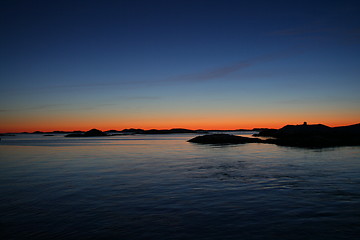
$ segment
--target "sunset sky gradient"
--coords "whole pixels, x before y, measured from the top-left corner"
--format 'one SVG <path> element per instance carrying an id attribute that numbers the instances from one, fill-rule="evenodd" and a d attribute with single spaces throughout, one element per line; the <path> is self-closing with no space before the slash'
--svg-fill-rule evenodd
<path id="1" fill-rule="evenodd" d="M 1 50 L 0 55 L 0 132 L 70 130 L 144 128 L 232 129 L 262 127 L 277 128 L 286 124 L 321 123 L 332 126 L 360 123 L 360 1 L 280 1 L 178 0 L 68 1 L 29 1 L 7 0 L 0 3 Z"/>

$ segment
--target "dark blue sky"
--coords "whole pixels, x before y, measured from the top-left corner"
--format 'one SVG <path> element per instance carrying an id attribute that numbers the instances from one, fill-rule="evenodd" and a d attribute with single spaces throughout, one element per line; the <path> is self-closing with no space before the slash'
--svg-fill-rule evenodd
<path id="1" fill-rule="evenodd" d="M 1 46 L 1 81 L 0 114 L 4 116 L 4 129 L 19 129 L 16 119 L 27 118 L 31 126 L 53 122 L 52 128 L 77 127 L 81 119 L 92 118 L 88 125 L 95 124 L 112 127 L 166 127 L 175 126 L 200 127 L 206 120 L 209 126 L 221 128 L 259 126 L 275 126 L 296 121 L 322 122 L 333 125 L 359 121 L 360 61 L 360 3 L 356 1 L 191 1 L 170 0 L 166 1 L 9 1 L 0 2 Z M 62 123 L 56 122 L 61 117 Z"/>

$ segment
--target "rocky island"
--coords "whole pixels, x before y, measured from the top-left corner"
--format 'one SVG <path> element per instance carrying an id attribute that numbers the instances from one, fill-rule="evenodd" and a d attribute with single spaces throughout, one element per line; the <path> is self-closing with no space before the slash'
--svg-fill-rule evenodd
<path id="1" fill-rule="evenodd" d="M 206 131 L 202 130 L 193 130 L 178 128 L 175 128 L 171 129 L 161 129 L 163 130 L 155 129 L 146 130 L 140 129 L 125 129 L 121 131 L 113 130 L 111 130 L 104 132 L 100 130 L 96 129 L 92 129 L 86 132 L 78 132 L 80 131 L 70 133 L 70 134 L 65 135 L 65 137 L 86 137 L 107 136 L 125 135 L 144 134 L 169 134 L 190 133 L 206 133 Z"/>
<path id="2" fill-rule="evenodd" d="M 108 134 L 97 129 L 92 129 L 84 133 L 73 133 L 65 135 L 65 137 L 90 137 L 105 136 L 109 136 Z"/>
<path id="3" fill-rule="evenodd" d="M 265 129 L 253 135 L 257 137 L 268 137 L 265 139 L 241 137 L 227 134 L 215 134 L 199 136 L 189 140 L 189 142 L 208 144 L 222 144 L 253 143 L 261 143 L 274 144 L 282 146 L 288 146 L 310 148 L 318 148 L 342 146 L 360 146 L 360 124 L 340 127 L 330 127 L 320 124 L 308 125 L 306 122 L 301 125 L 288 125 L 278 129 Z"/>
<path id="4" fill-rule="evenodd" d="M 273 143 L 278 145 L 287 146 L 307 147 L 314 148 L 330 147 L 341 146 L 360 146 L 360 124 L 356 124 L 348 126 L 336 127 L 329 127 L 322 124 L 307 125 L 306 121 L 303 125 L 288 125 L 283 127 L 279 129 L 267 130 L 259 132 L 259 134 L 255 134 L 255 136 L 269 137 L 273 138 L 266 141 L 269 143 Z"/>
<path id="5" fill-rule="evenodd" d="M 208 135 L 198 136 L 187 141 L 190 142 L 196 143 L 211 144 L 235 144 L 254 143 L 258 143 L 262 142 L 262 140 L 258 138 L 254 138 L 244 137 L 227 134 L 210 134 Z"/>

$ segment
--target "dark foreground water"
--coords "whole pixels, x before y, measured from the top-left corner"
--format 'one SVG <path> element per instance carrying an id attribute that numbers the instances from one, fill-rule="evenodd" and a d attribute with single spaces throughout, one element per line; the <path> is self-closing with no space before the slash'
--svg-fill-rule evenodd
<path id="1" fill-rule="evenodd" d="M 185 134 L 181 135 L 146 136 L 121 136 L 106 138 L 69 139 L 62 136 L 20 135 L 13 137 L 3 137 L 0 146 L 0 239 L 147 239 L 338 239 L 357 239 L 360 235 L 360 147 L 347 147 L 317 150 L 282 147 L 263 144 L 216 146 L 199 145 L 185 142 L 195 135 Z"/>

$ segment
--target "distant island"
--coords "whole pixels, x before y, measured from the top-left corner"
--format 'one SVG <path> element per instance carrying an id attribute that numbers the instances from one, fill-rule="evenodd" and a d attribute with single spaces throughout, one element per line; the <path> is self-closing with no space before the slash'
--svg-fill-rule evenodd
<path id="1" fill-rule="evenodd" d="M 266 137 L 266 139 L 254 138 L 247 138 L 226 134 L 214 134 L 199 136 L 189 140 L 189 142 L 208 144 L 222 144 L 245 143 L 261 143 L 274 144 L 282 146 L 288 146 L 310 148 L 337 147 L 335 146 L 360 146 L 360 123 L 348 126 L 336 127 L 330 127 L 320 124 L 308 125 L 306 122 L 301 125 L 288 125 L 278 129 L 265 129 L 254 135 L 256 137 Z"/>
<path id="2" fill-rule="evenodd" d="M 96 129 L 92 129 L 88 131 L 82 131 L 78 130 L 74 131 L 45 131 L 23 132 L 13 133 L 15 132 L 7 133 L 0 133 L 0 136 L 16 136 L 13 134 L 40 134 L 48 136 L 56 134 L 66 134 L 70 135 L 74 137 L 85 137 L 93 135 L 94 136 L 109 136 L 122 135 L 145 134 L 166 134 L 189 133 L 198 133 L 221 132 L 227 132 L 244 131 L 257 132 L 261 130 L 268 129 L 266 128 L 243 129 L 225 130 L 214 130 L 216 129 L 209 130 L 205 130 L 201 129 L 193 130 L 183 128 L 161 129 L 152 129 L 148 130 L 132 128 L 127 129 L 119 130 L 111 130 L 103 131 Z M 93 131 L 89 133 L 88 132 L 92 130 L 102 131 L 104 134 L 97 132 Z M 100 135 L 96 134 L 99 133 Z"/>
<path id="3" fill-rule="evenodd" d="M 186 133 L 207 133 L 207 131 L 201 130 L 193 130 L 177 128 L 173 128 L 175 129 L 166 129 L 162 130 L 154 129 L 149 130 L 137 129 L 125 129 L 121 131 L 113 130 L 111 130 L 104 132 L 97 129 L 92 129 L 86 132 L 76 132 L 65 135 L 65 137 L 85 137 L 104 136 L 108 136 L 125 135 L 146 134 L 165 134 Z"/>
<path id="4" fill-rule="evenodd" d="M 108 136 L 110 135 L 97 129 L 92 129 L 88 131 L 83 133 L 73 133 L 65 135 L 65 137 L 87 137 L 104 136 Z"/>
<path id="5" fill-rule="evenodd" d="M 201 130 L 203 129 L 195 130 L 185 129 L 181 128 L 165 129 L 149 129 L 151 130 L 136 129 L 130 128 L 132 129 L 125 129 L 121 131 L 113 130 L 106 131 L 104 132 L 97 129 L 92 129 L 86 132 L 76 131 L 65 135 L 65 137 L 83 137 L 104 136 L 110 136 L 125 135 L 146 134 L 173 134 L 190 133 L 199 134 L 197 133 L 205 134 L 211 132 L 224 132 L 245 131 L 256 131 L 254 130 L 243 129 L 231 130 Z"/>

